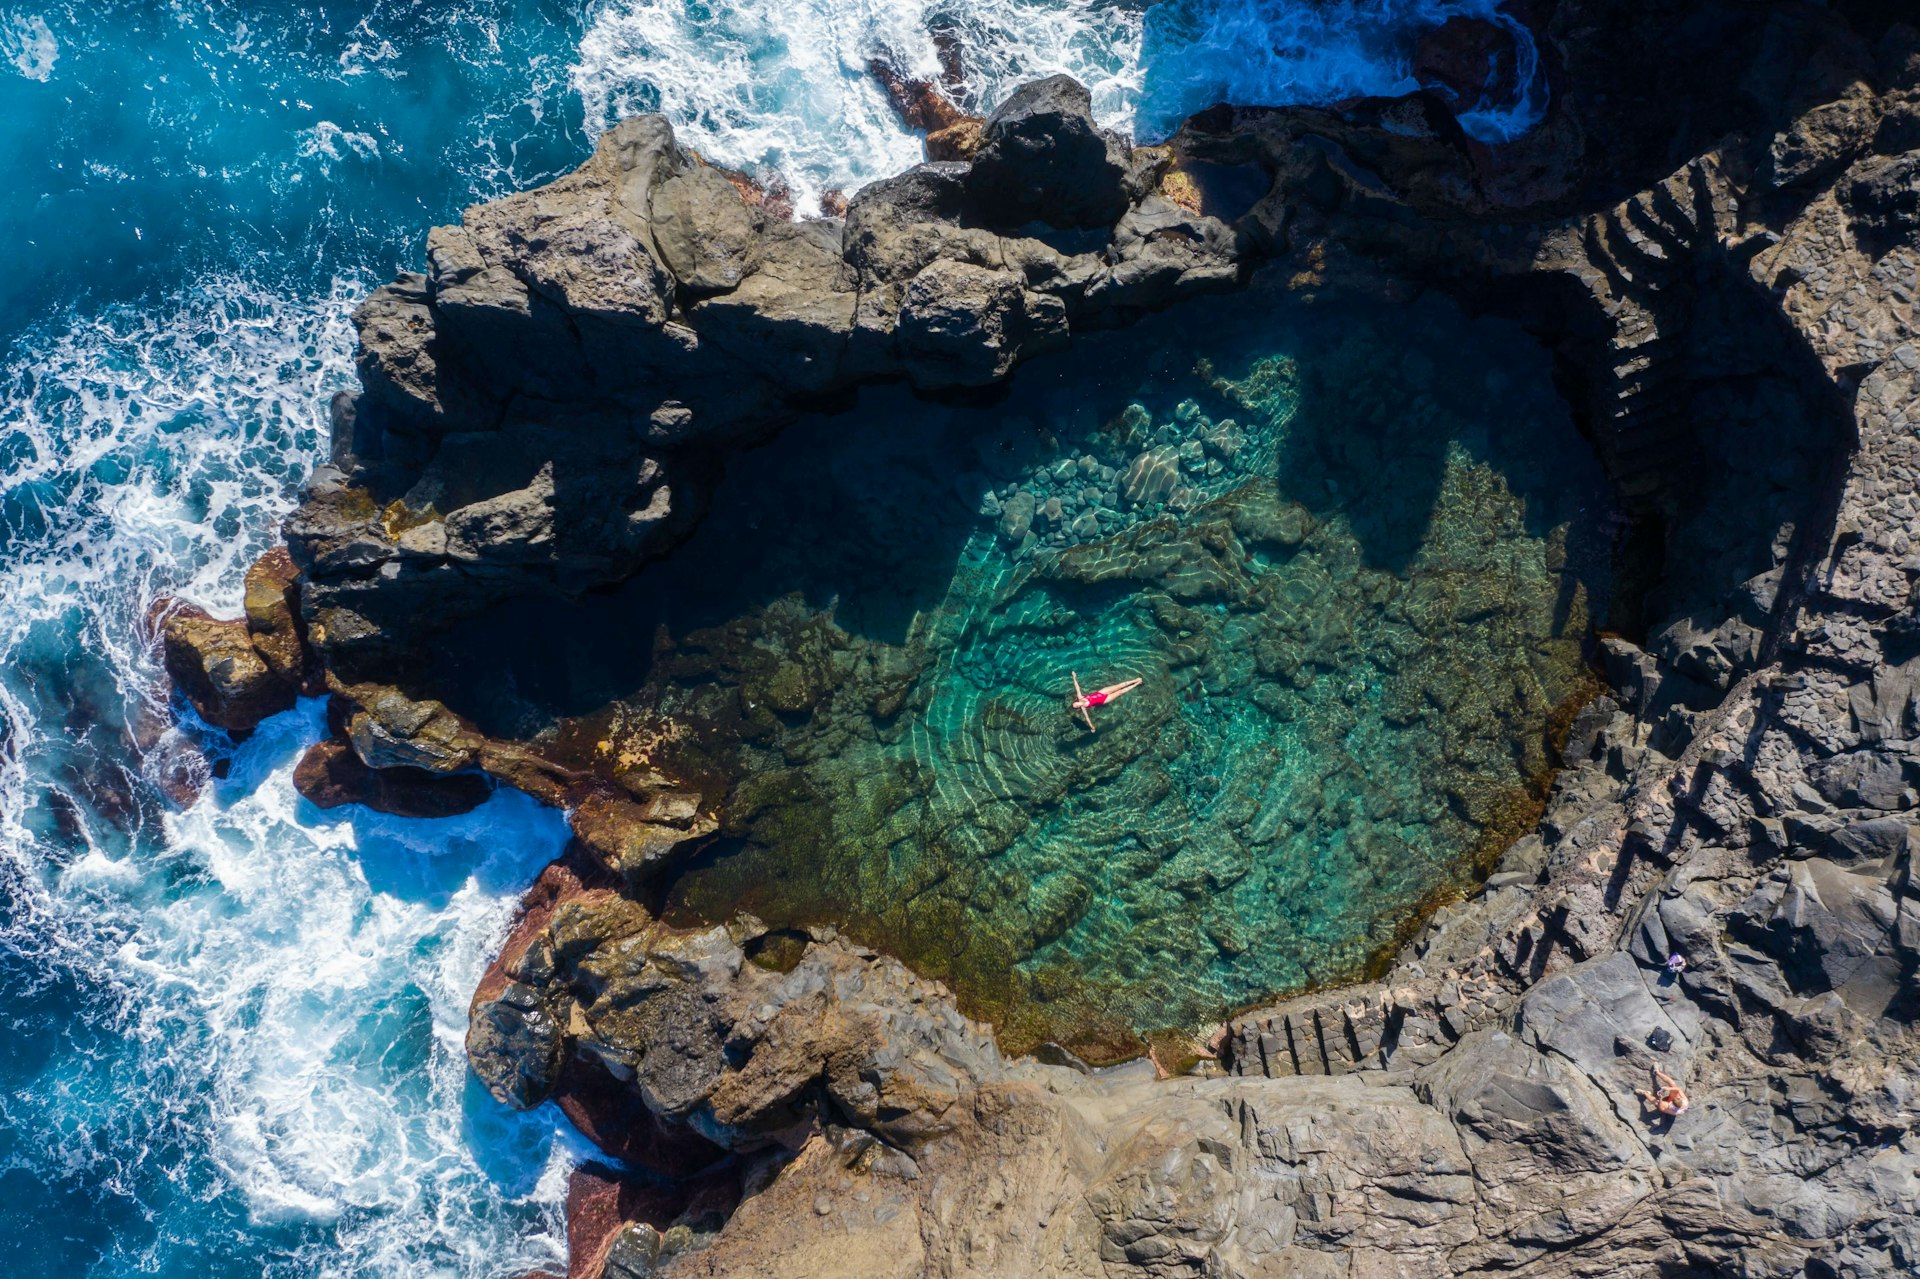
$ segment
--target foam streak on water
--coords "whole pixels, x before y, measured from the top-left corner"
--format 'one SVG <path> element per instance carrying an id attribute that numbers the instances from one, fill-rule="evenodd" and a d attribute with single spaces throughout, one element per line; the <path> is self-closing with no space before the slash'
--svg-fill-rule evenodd
<path id="1" fill-rule="evenodd" d="M 429 823 L 318 814 L 291 790 L 291 762 L 324 731 L 318 702 L 271 721 L 232 755 L 231 773 L 186 813 L 170 814 L 145 783 L 128 732 L 150 736 L 157 677 L 139 634 L 145 600 L 172 591 L 232 611 L 245 561 L 266 544 L 317 450 L 328 393 L 349 382 L 351 282 L 299 303 L 226 280 L 158 308 L 120 308 L 34 337 L 0 380 L 7 464 L 0 491 L 7 555 L 0 567 L 0 707 L 7 733 L 0 774 L 0 957 L 12 995 L 10 1042 L 35 1044 L 0 1064 L 0 1169 L 20 1228 L 63 1208 L 84 1213 L 107 1270 L 323 1273 L 490 1273 L 504 1255 L 535 1265 L 559 1255 L 557 1205 L 574 1149 L 551 1116 L 510 1116 L 469 1081 L 461 1046 L 467 1000 L 521 890 L 565 839 L 558 816 L 512 794 L 458 820 Z M 146 756 L 154 762 L 187 745 L 175 729 Z"/>
<path id="2" fill-rule="evenodd" d="M 465 817 L 435 824 L 312 809 L 290 787 L 292 762 L 323 731 L 317 702 L 265 724 L 189 811 L 173 811 L 156 782 L 224 749 L 219 735 L 172 728 L 142 622 L 150 600 L 171 595 L 231 614 L 246 564 L 268 545 L 324 445 L 328 397 L 352 384 L 350 310 L 372 283 L 415 258 L 426 227 L 468 202 L 549 177 L 584 153 L 576 112 L 548 72 L 572 55 L 573 17 L 547 0 L 282 5 L 51 2 L 0 13 L 0 156 L 15 179 L 0 200 L 0 231 L 18 251 L 0 288 L 0 990 L 0 1223 L 22 1273 L 209 1275 L 487 1275 L 550 1266 L 562 1256 L 558 1202 L 581 1143 L 553 1111 L 513 1116 L 470 1079 L 461 1045 L 470 993 L 520 894 L 565 836 L 558 814 L 506 795 Z"/>

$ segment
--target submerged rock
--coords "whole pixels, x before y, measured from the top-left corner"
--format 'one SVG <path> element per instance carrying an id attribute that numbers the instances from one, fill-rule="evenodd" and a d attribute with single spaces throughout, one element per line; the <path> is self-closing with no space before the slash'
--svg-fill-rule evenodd
<path id="1" fill-rule="evenodd" d="M 1176 450 L 1165 445 L 1136 454 L 1121 481 L 1120 494 L 1127 504 L 1135 506 L 1164 502 L 1171 496 L 1180 479 L 1179 457 Z"/>

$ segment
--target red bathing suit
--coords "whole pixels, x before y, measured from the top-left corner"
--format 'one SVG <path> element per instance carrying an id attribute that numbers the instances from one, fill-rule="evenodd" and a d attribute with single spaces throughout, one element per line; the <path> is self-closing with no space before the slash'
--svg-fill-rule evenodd
<path id="1" fill-rule="evenodd" d="M 1085 700 L 1088 707 L 1104 705 L 1109 699 L 1109 695 L 1101 690 L 1092 694 L 1086 696 Z"/>

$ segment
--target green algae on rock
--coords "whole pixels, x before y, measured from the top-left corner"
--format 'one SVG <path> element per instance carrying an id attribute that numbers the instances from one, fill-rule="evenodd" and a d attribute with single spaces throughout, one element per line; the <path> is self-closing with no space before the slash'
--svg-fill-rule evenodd
<path id="1" fill-rule="evenodd" d="M 856 410 L 806 421 L 737 461 L 694 539 L 610 600 L 577 609 L 543 633 L 569 633 L 571 697 L 650 637 L 651 665 L 596 727 L 609 754 L 698 783 L 720 806 L 720 835 L 664 889 L 670 915 L 718 920 L 744 910 L 775 926 L 833 925 L 948 981 L 1017 1048 L 1053 1038 L 1099 1058 L 1126 1054 L 1150 1030 L 1197 1025 L 1249 1001 L 1357 974 L 1433 893 L 1465 883 L 1475 851 L 1538 789 L 1551 710 L 1577 690 L 1607 557 L 1605 485 L 1550 385 L 1546 356 L 1510 325 L 1470 321 L 1447 303 L 1305 302 L 1272 289 L 1187 309 L 1028 368 L 1010 398 L 989 408 L 926 404 L 900 391 L 869 392 Z M 1146 683 L 1085 726 L 1065 705 L 1074 671 L 1088 687 L 1135 676 Z"/>

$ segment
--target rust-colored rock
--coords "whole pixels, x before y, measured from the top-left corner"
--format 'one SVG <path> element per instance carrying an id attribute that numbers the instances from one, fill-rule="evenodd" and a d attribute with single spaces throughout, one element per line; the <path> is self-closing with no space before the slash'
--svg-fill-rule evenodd
<path id="1" fill-rule="evenodd" d="M 718 819 L 700 809 L 699 796 L 677 791 L 663 791 L 643 801 L 603 791 L 585 797 L 569 817 L 575 835 L 608 869 L 630 878 L 644 878 L 661 870 L 682 846 L 717 831 Z"/>
<path id="2" fill-rule="evenodd" d="M 565 1060 L 551 1098 L 578 1130 L 600 1150 L 628 1165 L 664 1176 L 683 1178 L 725 1159 L 727 1152 L 681 1124 L 665 1121 L 648 1108 L 638 1093 L 618 1080 L 593 1058 L 575 1055 Z"/>
<path id="3" fill-rule="evenodd" d="M 708 1234 L 724 1221 L 741 1194 L 736 1175 L 720 1174 L 673 1187 L 628 1177 L 605 1165 L 588 1163 L 575 1170 L 569 1179 L 566 1206 L 569 1253 L 568 1279 L 621 1279 L 651 1273 L 651 1264 L 637 1265 L 622 1253 L 634 1252 L 636 1242 L 643 1239 L 646 1262 L 687 1249 L 700 1235 Z"/>
<path id="4" fill-rule="evenodd" d="M 926 143 L 928 158 L 934 161 L 965 161 L 971 159 L 981 144 L 983 133 L 983 121 L 976 117 L 964 117 L 952 124 L 928 133 Z"/>
<path id="5" fill-rule="evenodd" d="M 927 157 L 932 160 L 966 160 L 971 158 L 981 143 L 983 119 L 963 112 L 934 82 L 907 76 L 887 57 L 869 60 L 868 70 L 884 91 L 904 126 L 926 133 Z"/>
<path id="6" fill-rule="evenodd" d="M 249 569 L 245 577 L 244 610 L 252 643 L 270 670 L 280 679 L 298 686 L 309 696 L 320 691 L 316 672 L 308 672 L 305 657 L 304 627 L 299 618 L 297 586 L 298 570 L 284 547 L 276 547 L 261 556 Z"/>
<path id="7" fill-rule="evenodd" d="M 295 703 L 296 685 L 275 672 L 252 642 L 247 621 L 215 619 L 197 607 L 187 605 L 176 608 L 160 627 L 164 665 L 177 686 L 205 722 L 237 734 L 251 731 L 264 717 L 290 708 Z"/>

